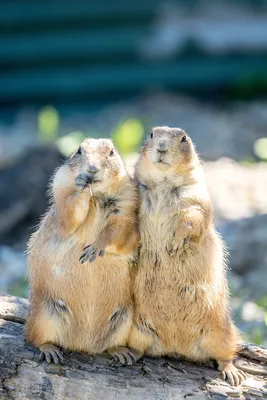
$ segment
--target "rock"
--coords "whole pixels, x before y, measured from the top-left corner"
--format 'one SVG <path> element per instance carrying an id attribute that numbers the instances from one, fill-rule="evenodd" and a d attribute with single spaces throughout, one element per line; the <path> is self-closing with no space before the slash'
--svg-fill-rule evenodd
<path id="1" fill-rule="evenodd" d="M 16 115 L 13 122 L 8 124 L 4 124 L 1 120 L 0 129 L 0 168 L 6 167 L 14 162 L 17 158 L 21 157 L 23 153 L 31 148 L 36 147 L 39 141 L 38 135 L 36 134 L 37 130 L 37 123 L 36 112 L 30 109 L 25 108 L 19 111 Z"/>
<path id="2" fill-rule="evenodd" d="M 27 317 L 28 313 L 29 305 L 29 301 L 26 299 L 18 297 L 7 295 L 1 295 L 0 298 L 0 319 L 5 320 L 11 320 L 18 323 L 24 323 Z"/>
<path id="3" fill-rule="evenodd" d="M 267 228 L 266 230 L 267 222 L 267 214 L 263 215 L 257 215 L 250 218 L 246 218 L 235 221 L 227 222 L 220 226 L 220 230 L 225 238 L 230 255 L 230 265 L 232 269 L 242 275 L 248 274 L 252 277 L 256 270 L 261 271 L 261 277 L 259 282 L 257 279 L 258 291 L 261 286 L 264 286 L 266 293 L 267 271 L 266 267 L 267 261 Z M 252 284 L 251 279 L 248 278 L 248 285 Z"/>
<path id="4" fill-rule="evenodd" d="M 47 207 L 47 199 L 46 194 L 48 187 L 48 183 L 54 170 L 62 162 L 62 157 L 58 151 L 52 147 L 44 147 L 30 150 L 11 166 L 4 169 L 0 170 L 0 241 L 3 243 L 13 243 L 26 232 L 26 237 L 29 237 L 29 228 L 33 228 Z"/>
<path id="5" fill-rule="evenodd" d="M 236 220 L 241 219 L 259 214 L 267 214 L 267 204 L 266 200 L 267 196 L 267 164 L 241 164 L 233 160 L 226 158 L 221 158 L 214 162 L 207 162 L 204 164 L 207 184 L 212 200 L 215 213 L 216 223 L 218 226 L 225 221 L 230 220 Z"/>
<path id="6" fill-rule="evenodd" d="M 0 245 L 0 269 L 1 273 L 0 288 L 0 293 L 7 293 L 10 291 L 10 287 L 16 283 L 20 281 L 21 278 L 25 276 L 26 268 L 26 255 L 23 253 L 15 250 L 9 247 L 4 245 Z"/>

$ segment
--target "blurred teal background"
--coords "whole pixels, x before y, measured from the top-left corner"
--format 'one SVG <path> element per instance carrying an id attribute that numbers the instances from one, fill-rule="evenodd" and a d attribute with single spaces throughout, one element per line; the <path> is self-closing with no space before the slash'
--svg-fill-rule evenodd
<path id="1" fill-rule="evenodd" d="M 14 123 L 23 110 L 27 110 L 22 118 L 32 119 L 32 124 L 42 137 L 54 138 L 75 131 L 74 137 L 60 143 L 60 149 L 66 154 L 66 146 L 76 143 L 81 136 L 76 134 L 77 128 L 85 135 L 102 135 L 106 127 L 99 124 L 92 129 L 81 121 L 110 104 L 157 92 L 181 93 L 217 101 L 245 100 L 267 95 L 267 3 L 263 0 L 188 0 L 115 0 L 111 2 L 106 0 L 93 1 L 89 0 L 48 0 L 44 2 L 35 0 L 10 0 L 1 2 L 0 19 L 0 128 Z M 134 133 L 128 136 L 129 144 L 123 138 L 122 151 L 133 151 L 141 140 L 133 139 Z M 267 158 L 266 142 L 262 141 L 253 148 L 258 158 Z M 135 116 L 146 129 L 151 123 L 147 114 Z M 117 122 L 120 126 L 128 116 L 124 114 L 107 129 L 115 131 Z M 135 134 L 140 138 L 140 128 Z M 37 119 L 39 126 L 34 126 Z M 66 127 L 65 120 L 70 121 Z"/>
<path id="2" fill-rule="evenodd" d="M 46 192 L 49 180 L 54 170 L 79 144 L 87 136 L 99 137 L 110 136 L 122 154 L 130 171 L 136 158 L 136 154 L 145 134 L 155 125 L 180 126 L 188 131 L 196 145 L 205 166 L 207 179 L 214 205 L 216 227 L 223 233 L 231 254 L 229 278 L 233 295 L 232 304 L 235 321 L 251 341 L 267 344 L 267 200 L 267 0 L 112 0 L 56 0 L 3 0 L 0 5 L 0 291 L 26 296 L 28 292 L 25 276 L 26 263 L 25 248 L 29 237 L 47 207 Z"/>
<path id="3" fill-rule="evenodd" d="M 0 64 L 1 68 L 0 87 L 0 101 L 2 105 L 41 104 L 49 103 L 62 107 L 83 101 L 92 107 L 123 96 L 128 96 L 147 90 L 163 89 L 180 90 L 195 93 L 223 93 L 229 96 L 250 96 L 257 92 L 266 93 L 267 87 L 267 6 L 265 1 L 259 0 L 210 1 L 198 0 L 174 0 L 170 1 L 154 0 L 115 0 L 111 1 L 69 0 L 46 1 L 30 0 L 10 0 L 1 2 L 0 23 Z"/>

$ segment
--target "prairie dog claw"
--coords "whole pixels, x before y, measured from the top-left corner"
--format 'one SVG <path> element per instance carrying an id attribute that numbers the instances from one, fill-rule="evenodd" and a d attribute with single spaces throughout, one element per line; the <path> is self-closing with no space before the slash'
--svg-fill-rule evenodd
<path id="1" fill-rule="evenodd" d="M 123 365 L 130 365 L 134 364 L 137 360 L 134 350 L 131 349 L 126 347 L 117 347 L 113 349 L 109 349 L 108 352 L 114 359 L 115 362 L 118 362 Z"/>
<path id="2" fill-rule="evenodd" d="M 87 245 L 83 250 L 83 252 L 79 260 L 82 264 L 89 260 L 90 263 L 96 260 L 97 256 L 103 257 L 105 253 L 105 250 L 103 249 L 99 249 L 95 247 L 92 245 Z"/>
<path id="3" fill-rule="evenodd" d="M 63 362 L 63 355 L 61 351 L 55 345 L 48 343 L 40 346 L 40 352 L 41 352 L 39 357 L 40 361 L 46 361 L 50 364 L 52 362 L 54 362 L 56 364 Z"/>
<path id="4" fill-rule="evenodd" d="M 226 361 L 224 362 L 219 362 L 219 369 L 222 373 L 223 377 L 224 380 L 228 380 L 231 386 L 239 386 L 242 382 L 242 381 L 246 379 L 246 374 L 242 371 L 237 369 L 234 365 L 232 361 Z"/>

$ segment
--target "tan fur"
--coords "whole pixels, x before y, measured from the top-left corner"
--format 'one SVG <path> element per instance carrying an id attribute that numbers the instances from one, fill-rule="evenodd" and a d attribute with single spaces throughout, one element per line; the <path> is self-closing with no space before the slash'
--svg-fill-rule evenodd
<path id="1" fill-rule="evenodd" d="M 226 278 L 224 244 L 214 228 L 212 220 L 212 207 L 199 160 L 192 143 L 187 134 L 180 129 L 164 127 L 153 128 L 152 138 L 148 136 L 135 169 L 135 175 L 139 185 L 141 197 L 140 215 L 139 219 L 141 240 L 140 257 L 136 274 L 134 290 L 135 306 L 134 325 L 130 335 L 129 346 L 137 351 L 140 357 L 144 354 L 155 356 L 177 353 L 190 359 L 202 361 L 211 358 L 216 359 L 220 367 L 234 384 L 241 380 L 240 374 L 232 364 L 239 340 L 239 335 L 230 318 L 228 300 L 228 288 Z M 165 151 L 159 154 L 158 149 Z"/>
<path id="2" fill-rule="evenodd" d="M 81 350 L 90 353 L 100 353 L 107 349 L 125 345 L 132 322 L 132 298 L 130 278 L 132 258 L 138 241 L 136 222 L 136 216 L 138 204 L 138 192 L 126 173 L 122 160 L 110 141 L 103 139 L 86 139 L 81 146 L 81 155 L 77 152 L 56 172 L 52 186 L 52 205 L 40 224 L 39 229 L 32 236 L 29 243 L 28 271 L 31 291 L 31 308 L 26 328 L 26 338 L 34 345 L 42 349 L 47 348 L 47 343 L 55 344 L 71 350 Z M 85 245 L 93 244 L 100 249 L 104 249 L 106 254 L 102 257 L 98 256 L 94 262 L 81 264 L 79 260 Z M 90 185 L 80 186 L 79 179 L 89 176 L 88 169 L 91 164 L 100 169 L 95 176 L 98 181 Z M 108 198 L 115 198 L 117 204 L 109 206 L 103 203 Z"/>

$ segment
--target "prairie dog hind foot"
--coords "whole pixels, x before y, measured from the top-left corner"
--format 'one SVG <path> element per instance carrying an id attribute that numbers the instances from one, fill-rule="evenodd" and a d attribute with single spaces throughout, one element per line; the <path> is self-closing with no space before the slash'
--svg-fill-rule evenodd
<path id="1" fill-rule="evenodd" d="M 239 386 L 246 378 L 246 374 L 242 371 L 237 369 L 234 365 L 232 361 L 218 361 L 218 370 L 221 371 L 224 380 L 228 380 L 231 386 Z"/>
<path id="2" fill-rule="evenodd" d="M 130 348 L 122 346 L 117 347 L 111 348 L 107 350 L 108 354 L 112 356 L 115 362 L 118 362 L 123 365 L 132 365 L 140 358 L 138 353 L 134 350 Z"/>
<path id="3" fill-rule="evenodd" d="M 51 343 L 45 343 L 39 347 L 41 354 L 40 352 L 39 360 L 42 361 L 46 361 L 50 364 L 52 362 L 54 362 L 56 364 L 63 362 L 63 354 L 61 350 L 57 347 Z"/>

